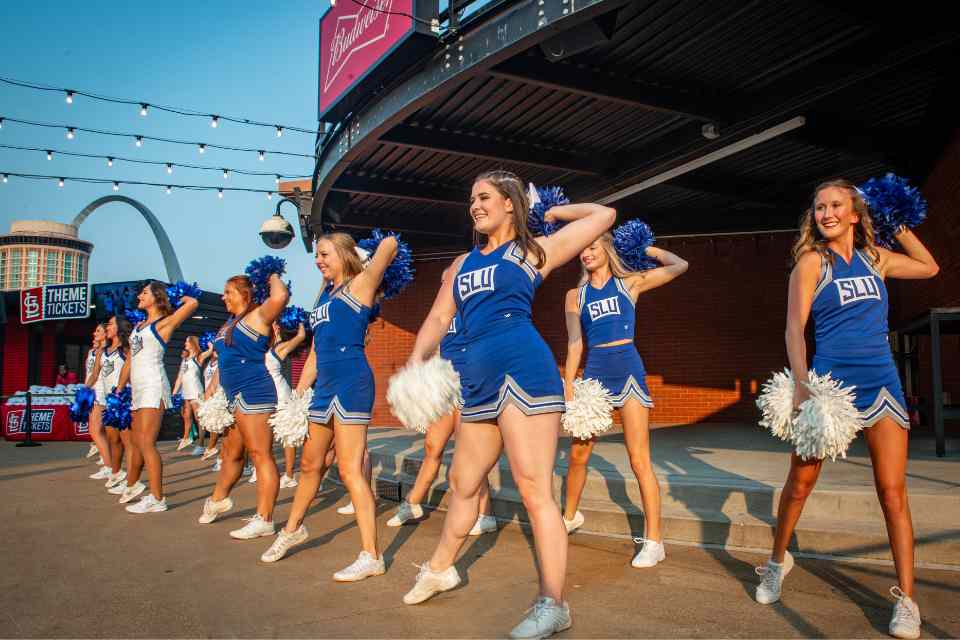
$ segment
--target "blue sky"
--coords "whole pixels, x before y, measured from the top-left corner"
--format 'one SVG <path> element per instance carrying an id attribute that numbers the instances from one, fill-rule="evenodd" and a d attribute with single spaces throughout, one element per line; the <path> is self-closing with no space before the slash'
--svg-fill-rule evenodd
<path id="1" fill-rule="evenodd" d="M 0 75 L 26 81 L 308 128 L 316 128 L 318 19 L 327 8 L 328 0 L 267 2 L 57 2 L 6 0 L 0 4 Z M 241 272 L 249 260 L 270 252 L 257 235 L 260 224 L 277 205 L 264 195 L 226 192 L 221 201 L 214 192 L 189 192 L 123 185 L 120 193 L 141 201 L 158 216 L 171 239 L 187 279 L 197 281 L 205 289 L 219 291 L 227 277 Z M 215 130 L 206 119 L 186 118 L 153 110 L 144 119 L 135 106 L 106 104 L 78 96 L 69 106 L 62 95 L 0 85 L 0 116 L 81 127 L 311 154 L 314 140 L 312 135 L 288 132 L 278 139 L 274 130 L 222 122 Z M 82 133 L 68 141 L 62 129 L 45 130 L 7 122 L 0 131 L 0 144 L 26 146 L 290 174 L 311 174 L 312 160 L 271 156 L 262 164 L 254 154 L 209 149 L 201 156 L 195 148 L 147 141 L 138 149 L 132 140 Z M 129 206 L 115 202 L 98 209 L 80 229 L 80 237 L 95 244 L 89 277 L 93 283 L 153 277 L 167 279 L 158 247 L 144 220 Z M 0 149 L 0 171 L 40 174 L 274 189 L 274 178 L 232 175 L 225 182 L 222 173 L 176 168 L 170 177 L 163 167 L 116 162 L 110 169 L 103 160 L 56 156 L 49 162 L 43 153 Z M 0 232 L 7 233 L 13 219 L 41 219 L 68 222 L 93 199 L 114 193 L 109 185 L 31 181 L 13 178 L 0 186 Z M 286 249 L 272 253 L 286 259 L 297 305 L 311 304 L 320 278 L 298 235 L 296 239 Z M 284 216 L 296 226 L 291 205 L 283 206 Z"/>

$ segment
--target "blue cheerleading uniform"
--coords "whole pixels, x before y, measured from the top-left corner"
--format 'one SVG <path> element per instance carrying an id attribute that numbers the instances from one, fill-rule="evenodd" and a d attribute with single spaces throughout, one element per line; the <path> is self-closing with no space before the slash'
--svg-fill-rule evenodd
<path id="1" fill-rule="evenodd" d="M 611 276 L 602 288 L 597 289 L 588 281 L 578 289 L 578 303 L 582 332 L 586 340 L 588 352 L 583 378 L 596 380 L 611 394 L 613 407 L 621 407 L 631 398 L 635 398 L 643 407 L 652 408 L 653 404 L 645 379 L 646 374 L 644 364 L 633 342 L 635 331 L 635 307 L 627 285 L 619 278 Z M 628 339 L 632 342 L 613 346 L 601 347 L 597 345 Z"/>
<path id="2" fill-rule="evenodd" d="M 462 318 L 458 312 L 451 320 L 447 333 L 442 339 L 439 347 L 440 355 L 451 362 L 455 370 L 459 373 L 464 357 L 466 350 L 462 322 Z"/>
<path id="3" fill-rule="evenodd" d="M 217 352 L 220 382 L 228 402 L 228 409 L 232 412 L 236 410 L 244 414 L 274 413 L 277 403 L 277 392 L 272 378 L 265 365 L 265 356 L 269 348 L 269 338 L 257 332 L 246 324 L 242 319 L 234 321 L 231 346 L 225 343 L 226 328 L 220 330 L 214 341 L 214 347 Z"/>
<path id="4" fill-rule="evenodd" d="M 365 353 L 365 338 L 372 311 L 370 307 L 362 304 L 344 287 L 336 288 L 329 284 L 321 294 L 310 316 L 317 373 L 309 416 L 311 422 L 325 424 L 333 417 L 343 424 L 367 425 L 370 421 L 374 402 L 374 378 Z"/>
<path id="5" fill-rule="evenodd" d="M 909 419 L 899 377 L 888 342 L 888 296 L 883 278 L 869 257 L 856 249 L 849 264 L 833 251 L 833 261 L 822 259 L 821 272 L 811 308 L 815 329 L 815 351 L 812 368 L 819 376 L 828 373 L 846 387 L 854 386 L 855 405 L 866 425 L 871 426 L 884 417 L 890 417 L 903 428 L 909 429 Z"/>
<path id="6" fill-rule="evenodd" d="M 534 294 L 543 279 L 535 267 L 523 258 L 521 246 L 515 240 L 502 245 L 485 256 L 477 247 L 464 260 L 453 282 L 454 296 L 462 321 L 464 336 L 461 351 L 463 359 L 459 369 L 464 404 L 461 415 L 464 421 L 491 421 L 498 417 L 509 401 L 527 415 L 561 412 L 565 409 L 562 381 L 553 355 L 533 324 L 531 311 Z"/>

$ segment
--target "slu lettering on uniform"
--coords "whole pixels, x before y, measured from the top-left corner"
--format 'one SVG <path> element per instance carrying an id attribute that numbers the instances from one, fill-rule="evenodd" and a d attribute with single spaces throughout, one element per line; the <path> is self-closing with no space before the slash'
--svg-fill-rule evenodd
<path id="1" fill-rule="evenodd" d="M 315 328 L 318 324 L 329 321 L 329 309 L 330 303 L 328 302 L 321 305 L 312 311 L 310 319 L 311 327 Z"/>
<path id="2" fill-rule="evenodd" d="M 462 301 L 477 293 L 484 291 L 495 291 L 494 274 L 495 270 L 498 265 L 493 265 L 465 273 L 459 274 L 457 278 L 458 289 Z"/>
<path id="3" fill-rule="evenodd" d="M 620 308 L 618 296 L 613 296 L 600 300 L 588 303 L 588 311 L 592 320 L 596 320 L 603 317 L 620 314 Z"/>
<path id="4" fill-rule="evenodd" d="M 845 305 L 849 303 L 863 300 L 872 299 L 880 300 L 881 296 L 880 291 L 874 276 L 870 276 L 841 278 L 834 281 L 838 289 L 841 305 Z"/>

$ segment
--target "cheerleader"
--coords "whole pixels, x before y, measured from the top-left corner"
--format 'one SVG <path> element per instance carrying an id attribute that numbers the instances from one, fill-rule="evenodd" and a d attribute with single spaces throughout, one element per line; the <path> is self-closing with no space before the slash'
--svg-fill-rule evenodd
<path id="1" fill-rule="evenodd" d="M 103 328 L 102 323 L 98 323 L 93 331 L 91 346 L 88 351 L 85 360 L 84 374 L 85 372 L 84 384 L 88 386 L 87 384 L 90 380 L 96 360 L 97 354 L 99 349 L 98 344 L 103 338 Z M 92 439 L 85 458 L 91 458 L 98 454 L 98 450 L 97 443 Z M 103 459 L 101 458 L 98 464 L 103 465 Z M 89 429 L 89 419 L 88 421 L 88 431 Z M 97 339 L 99 334 L 100 340 Z"/>
<path id="2" fill-rule="evenodd" d="M 117 387 L 122 370 L 129 357 L 129 344 L 130 324 L 126 319 L 115 315 L 106 324 L 106 339 L 108 346 L 97 355 L 94 372 L 96 398 L 98 403 L 102 397 L 105 405 L 106 396 Z M 108 489 L 119 485 L 128 474 L 120 468 L 124 452 L 130 450 L 130 429 L 108 424 L 105 430 L 110 446 L 110 461 L 111 473 L 105 484 Z M 130 456 L 128 452 L 128 465 Z"/>
<path id="3" fill-rule="evenodd" d="M 362 550 L 355 562 L 332 576 L 335 581 L 356 581 L 385 573 L 384 560 L 378 549 L 374 496 L 362 470 L 362 462 L 367 443 L 367 430 L 374 402 L 374 378 L 364 351 L 365 338 L 373 306 L 379 296 L 385 271 L 398 252 L 398 240 L 391 235 L 381 240 L 365 267 L 361 261 L 354 240 L 344 233 L 332 233 L 319 238 L 316 247 L 316 261 L 324 280 L 324 287 L 310 318 L 314 340 L 297 388 L 300 393 L 313 386 L 314 393 L 309 415 L 309 433 L 302 450 L 300 479 L 286 526 L 261 558 L 265 562 L 274 562 L 282 558 L 290 548 L 306 541 L 308 534 L 303 519 L 316 494 L 325 471 L 325 458 L 334 440 L 340 477 L 350 495 L 360 532 Z"/>
<path id="4" fill-rule="evenodd" d="M 460 427 L 460 412 L 455 410 L 452 414 L 445 416 L 429 427 L 424 438 L 424 457 L 419 469 L 413 486 L 401 503 L 396 513 L 386 524 L 390 527 L 398 527 L 408 522 L 417 520 L 425 516 L 421 503 L 428 495 L 430 488 L 438 474 L 445 447 L 451 436 Z M 447 332 L 441 340 L 439 349 L 442 356 L 451 362 L 457 372 L 462 368 L 464 352 L 466 348 L 461 317 L 457 314 L 452 319 Z M 479 506 L 480 514 L 468 534 L 472 536 L 479 535 L 497 530 L 497 520 L 492 514 L 488 483 L 485 479 L 480 488 Z M 442 282 L 449 282 L 449 269 L 444 272 Z"/>
<path id="5" fill-rule="evenodd" d="M 670 282 L 688 269 L 688 263 L 670 252 L 654 247 L 647 248 L 646 254 L 664 266 L 640 272 L 629 271 L 616 252 L 610 232 L 604 234 L 579 254 L 583 272 L 580 286 L 567 292 L 565 302 L 568 348 L 564 372 L 565 398 L 573 400 L 573 384 L 582 356 L 584 334 L 589 350 L 583 378 L 596 380 L 612 395 L 612 403 L 621 413 L 625 443 L 633 472 L 639 483 L 643 506 L 645 530 L 641 548 L 632 561 L 635 568 L 653 567 L 665 558 L 660 522 L 660 489 L 651 465 L 649 441 L 649 411 L 653 406 L 645 380 L 645 368 L 634 343 L 636 302 L 640 294 Z M 595 437 L 588 440 L 572 439 L 566 483 L 564 523 L 570 533 L 583 524 L 584 518 L 578 507 L 586 479 L 588 461 L 596 441 Z"/>
<path id="6" fill-rule="evenodd" d="M 274 346 L 266 353 L 266 367 L 274 382 L 277 391 L 278 403 L 289 399 L 291 391 L 290 387 L 283 375 L 283 361 L 301 345 L 306 337 L 306 332 L 302 323 L 298 325 L 297 332 L 290 340 L 282 341 L 281 326 L 274 321 L 272 329 Z M 292 447 L 284 447 L 284 473 L 279 482 L 279 488 L 293 488 L 297 486 L 297 482 L 294 476 L 294 468 L 296 449 Z M 253 482 L 256 476 L 251 476 Z"/>
<path id="7" fill-rule="evenodd" d="M 404 596 L 405 604 L 416 604 L 458 585 L 461 579 L 453 563 L 479 513 L 480 490 L 504 447 L 532 526 L 539 572 L 539 595 L 526 618 L 510 632 L 513 638 L 543 638 L 572 626 L 569 607 L 563 599 L 568 541 L 561 514 L 552 494 L 552 479 L 561 414 L 564 409 L 563 383 L 551 351 L 533 325 L 531 308 L 535 290 L 553 270 L 579 255 L 582 250 L 614 223 L 616 211 L 596 204 L 573 204 L 551 208 L 544 217 L 549 222 L 568 222 L 552 236 L 534 238 L 526 226 L 530 203 L 519 177 L 503 170 L 480 174 L 472 186 L 469 211 L 475 231 L 486 236 L 486 244 L 458 258 L 453 265 L 452 286 L 444 283 L 418 335 L 409 363 L 418 364 L 436 350 L 452 319 L 459 310 L 466 333 L 461 371 L 463 405 L 450 478 L 450 504 L 439 545 L 430 560 L 422 566 L 413 589 Z"/>
<path id="8" fill-rule="evenodd" d="M 884 515 L 899 584 L 890 590 L 896 600 L 888 632 L 898 638 L 919 638 L 921 621 L 918 607 L 914 600 L 914 537 L 905 485 L 909 422 L 898 373 L 888 345 L 888 295 L 884 282 L 886 278 L 923 279 L 934 277 L 940 269 L 934 259 L 913 232 L 902 226 L 895 236 L 906 254 L 890 251 L 875 245 L 873 225 L 864 196 L 847 180 L 832 180 L 816 187 L 811 208 L 801 217 L 799 238 L 793 248 L 794 267 L 790 277 L 786 333 L 787 352 L 795 383 L 794 406 L 807 399 L 807 356 L 804 332 L 811 314 L 815 325 L 815 352 L 811 368 L 819 375 L 829 373 L 846 387 L 854 387 L 855 405 L 867 427 L 864 431 L 873 466 L 876 489 Z M 780 498 L 771 559 L 756 572 L 764 578 L 756 591 L 756 600 L 763 605 L 779 601 L 783 581 L 795 563 L 787 547 L 808 495 L 814 488 L 823 460 L 804 460 L 793 453 L 788 476 Z"/>
<path id="9" fill-rule="evenodd" d="M 98 460 L 99 470 L 87 477 L 97 480 L 109 478 L 110 474 L 110 452 L 109 443 L 102 424 L 103 408 L 105 401 L 105 396 L 101 396 L 97 388 L 95 372 L 96 362 L 106 343 L 105 325 L 99 322 L 94 329 L 92 343 L 85 362 L 85 375 L 84 384 L 95 391 L 95 402 L 88 417 L 88 429 L 92 442 L 100 456 Z"/>
<path id="10" fill-rule="evenodd" d="M 194 442 L 190 434 L 196 421 L 195 417 L 197 402 L 203 395 L 203 387 L 201 366 L 198 360 L 200 353 L 199 342 L 196 336 L 188 336 L 185 341 L 179 373 L 173 389 L 173 393 L 182 392 L 182 402 L 181 411 L 184 427 L 184 435 L 178 444 L 177 451 L 184 449 Z M 199 444 L 192 453 L 193 456 L 203 454 L 204 432 L 198 425 L 198 435 L 197 440 Z"/>
<path id="11" fill-rule="evenodd" d="M 226 283 L 222 298 L 231 318 L 218 333 L 214 341 L 219 363 L 217 375 L 234 417 L 234 423 L 225 435 L 221 453 L 222 463 L 213 494 L 205 502 L 198 522 L 208 525 L 234 506 L 229 493 L 242 475 L 245 449 L 257 470 L 256 513 L 240 528 L 229 532 L 234 539 L 249 539 L 274 535 L 273 512 L 278 492 L 278 473 L 272 450 L 272 431 L 267 418 L 277 407 L 277 389 L 266 367 L 265 359 L 269 348 L 272 325 L 286 306 L 289 296 L 288 289 L 275 273 L 269 277 L 269 295 L 262 304 L 256 304 L 250 279 L 244 275 L 231 277 Z"/>
<path id="12" fill-rule="evenodd" d="M 193 314 L 199 302 L 191 296 L 182 296 L 179 308 L 174 312 L 168 297 L 165 284 L 153 280 L 142 289 L 138 296 L 138 308 L 146 312 L 146 319 L 134 328 L 130 337 L 130 357 L 123 369 L 117 386 L 122 389 L 129 381 L 132 388 L 131 410 L 132 414 L 131 442 L 138 455 L 132 468 L 128 466 L 127 487 L 120 499 L 120 503 L 126 503 L 143 493 L 146 487 L 139 479 L 144 465 L 148 474 L 150 492 L 137 503 L 126 507 L 128 512 L 137 514 L 166 511 L 167 507 L 162 484 L 162 461 L 156 445 L 164 410 L 171 405 L 169 382 L 163 364 L 165 347 L 174 331 Z"/>
<path id="13" fill-rule="evenodd" d="M 212 339 L 207 349 L 199 356 L 198 360 L 203 369 L 204 399 L 209 399 L 219 387 L 219 378 L 215 377 L 218 371 L 218 362 Z M 201 461 L 205 461 L 217 454 L 216 444 L 219 437 L 219 433 L 210 433 L 209 438 L 208 445 L 201 457 Z M 214 470 L 220 471 L 219 459 Z M 202 424 L 198 428 L 203 429 Z"/>

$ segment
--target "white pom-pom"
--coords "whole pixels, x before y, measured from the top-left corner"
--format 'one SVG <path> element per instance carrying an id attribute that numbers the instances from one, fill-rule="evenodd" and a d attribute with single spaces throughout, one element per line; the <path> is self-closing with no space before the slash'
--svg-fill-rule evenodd
<path id="1" fill-rule="evenodd" d="M 211 433 L 221 433 L 234 422 L 234 417 L 228 409 L 228 404 L 224 393 L 221 386 L 210 399 L 199 401 L 196 413 L 197 419 L 201 427 Z"/>
<path id="2" fill-rule="evenodd" d="M 835 461 L 838 456 L 845 458 L 847 449 L 858 433 L 864 426 L 860 413 L 854 405 L 854 386 L 843 388 L 840 381 L 832 379 L 830 373 L 820 376 L 811 371 L 806 385 L 810 392 L 811 396 L 800 405 L 800 411 L 794 422 L 792 441 L 799 456 L 804 459 L 820 459 L 829 458 Z"/>
<path id="3" fill-rule="evenodd" d="M 795 386 L 794 380 L 788 368 L 783 371 L 776 373 L 764 384 L 756 402 L 762 414 L 759 424 L 770 430 L 773 435 L 783 440 L 790 440 L 793 423 L 793 397 Z"/>
<path id="4" fill-rule="evenodd" d="M 437 355 L 426 362 L 403 367 L 390 379 L 387 394 L 387 400 L 393 413 L 405 427 L 424 433 L 431 424 L 462 406 L 459 376 L 449 361 Z"/>
<path id="5" fill-rule="evenodd" d="M 308 435 L 309 408 L 313 398 L 313 389 L 308 389 L 303 392 L 293 391 L 287 399 L 280 402 L 276 412 L 269 417 L 269 422 L 273 428 L 273 439 L 284 447 L 297 447 L 302 445 Z"/>
<path id="6" fill-rule="evenodd" d="M 612 398 L 608 390 L 598 381 L 594 379 L 585 379 L 578 378 L 573 383 L 574 398 L 566 403 L 566 409 L 561 419 L 563 429 L 578 439 L 589 439 L 595 435 L 606 431 L 613 425 L 612 414 Z"/>

